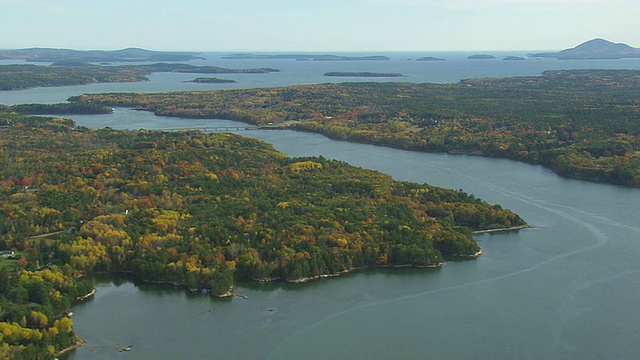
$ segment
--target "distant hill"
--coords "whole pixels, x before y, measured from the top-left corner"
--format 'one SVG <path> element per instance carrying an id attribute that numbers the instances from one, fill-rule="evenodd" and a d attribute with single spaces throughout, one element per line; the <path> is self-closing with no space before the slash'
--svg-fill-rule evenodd
<path id="1" fill-rule="evenodd" d="M 418 61 L 445 61 L 445 59 L 441 58 L 434 57 L 428 56 L 426 57 L 422 57 L 415 60 Z"/>
<path id="2" fill-rule="evenodd" d="M 467 57 L 467 59 L 476 60 L 487 60 L 496 59 L 496 57 L 492 55 L 481 54 L 477 54 L 475 55 L 471 55 Z"/>
<path id="3" fill-rule="evenodd" d="M 36 62 L 84 62 L 88 63 L 109 62 L 144 62 L 151 61 L 155 62 L 160 61 L 185 61 L 197 59 L 204 59 L 195 52 L 170 52 L 154 51 L 137 48 L 130 48 L 112 51 L 96 50 L 83 51 L 67 49 L 41 48 L 27 48 L 29 49 L 5 50 L 0 50 L 0 59 L 19 59 Z"/>
<path id="4" fill-rule="evenodd" d="M 530 57 L 549 57 L 563 60 L 580 59 L 610 59 L 633 58 L 640 58 L 640 49 L 632 47 L 626 44 L 620 43 L 615 43 L 602 39 L 597 38 L 583 43 L 573 48 L 563 50 L 559 52 L 550 52 L 533 54 L 529 54 Z"/>

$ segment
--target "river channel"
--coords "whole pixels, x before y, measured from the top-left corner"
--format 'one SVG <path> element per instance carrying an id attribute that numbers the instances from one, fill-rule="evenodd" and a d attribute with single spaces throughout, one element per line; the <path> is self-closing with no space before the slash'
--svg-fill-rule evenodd
<path id="1" fill-rule="evenodd" d="M 172 287 L 144 285 L 125 279 L 96 279 L 96 298 L 73 307 L 75 331 L 88 343 L 65 358 L 69 359 L 165 359 L 178 358 L 287 359 L 632 359 L 640 354 L 640 198 L 640 190 L 562 178 L 540 166 L 478 156 L 422 153 L 332 140 L 316 134 L 279 130 L 238 130 L 239 134 L 260 138 L 290 156 L 319 155 L 387 173 L 398 179 L 460 189 L 513 210 L 535 227 L 517 232 L 476 236 L 485 254 L 474 261 L 449 262 L 439 270 L 412 269 L 362 272 L 305 284 L 240 284 L 236 292 L 247 297 L 218 300 Z M 118 108 L 113 115 L 73 116 L 80 126 L 94 127 L 165 129 L 244 125 L 226 120 L 160 118 L 146 112 Z M 131 352 L 117 351 L 131 344 Z"/>

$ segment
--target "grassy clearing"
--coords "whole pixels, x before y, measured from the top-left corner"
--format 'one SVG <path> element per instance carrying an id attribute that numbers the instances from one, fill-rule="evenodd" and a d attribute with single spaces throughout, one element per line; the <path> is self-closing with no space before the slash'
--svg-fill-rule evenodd
<path id="1" fill-rule="evenodd" d="M 18 259 L 23 255 L 17 252 L 16 253 L 13 258 L 9 259 L 8 258 L 0 257 L 0 268 L 6 268 L 8 272 L 13 272 L 18 265 Z"/>

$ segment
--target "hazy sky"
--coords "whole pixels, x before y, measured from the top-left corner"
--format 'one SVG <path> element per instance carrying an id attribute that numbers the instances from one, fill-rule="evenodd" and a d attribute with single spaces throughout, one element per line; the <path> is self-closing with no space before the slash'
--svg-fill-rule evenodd
<path id="1" fill-rule="evenodd" d="M 515 50 L 557 50 L 571 47 L 596 37 L 640 47 L 640 1 L 636 0 L 0 0 L 0 48 L 51 47 L 82 49 L 114 49 L 137 47 L 158 50 L 235 51 L 382 51 Z"/>

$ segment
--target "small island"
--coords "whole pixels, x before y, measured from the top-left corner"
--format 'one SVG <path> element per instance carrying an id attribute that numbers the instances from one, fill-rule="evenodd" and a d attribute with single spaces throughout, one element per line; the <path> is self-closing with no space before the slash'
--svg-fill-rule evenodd
<path id="1" fill-rule="evenodd" d="M 217 84 L 238 83 L 234 80 L 230 79 L 224 79 L 218 78 L 212 77 L 214 78 L 208 77 L 199 77 L 197 78 L 189 81 L 185 81 L 183 82 L 190 83 L 196 83 Z"/>
<path id="2" fill-rule="evenodd" d="M 365 72 L 328 72 L 324 74 L 324 76 L 339 77 L 403 77 L 404 75 L 397 73 L 387 73 Z"/>
<path id="3" fill-rule="evenodd" d="M 467 57 L 467 59 L 476 60 L 485 60 L 496 59 L 496 57 L 492 55 L 481 54 L 477 54 L 475 55 L 471 55 Z"/>
<path id="4" fill-rule="evenodd" d="M 418 61 L 445 61 L 445 59 L 441 58 L 434 57 L 428 56 L 426 57 L 422 57 L 415 60 Z"/>
<path id="5" fill-rule="evenodd" d="M 504 58 L 502 59 L 504 60 L 511 61 L 515 61 L 528 60 L 525 57 L 517 56 L 508 56 Z"/>

